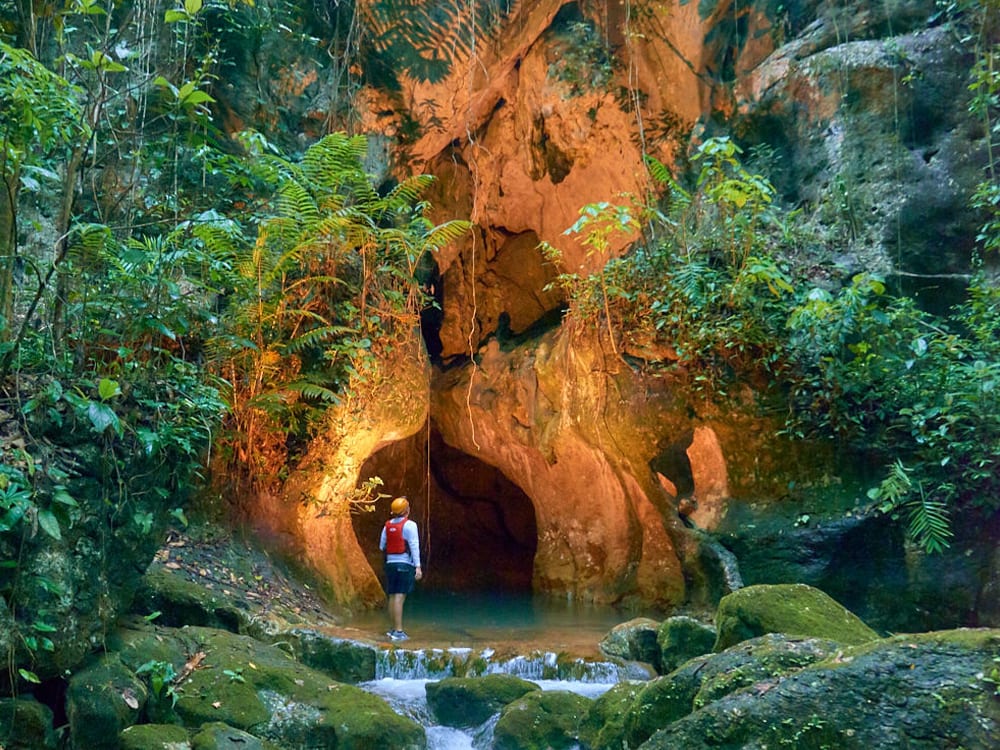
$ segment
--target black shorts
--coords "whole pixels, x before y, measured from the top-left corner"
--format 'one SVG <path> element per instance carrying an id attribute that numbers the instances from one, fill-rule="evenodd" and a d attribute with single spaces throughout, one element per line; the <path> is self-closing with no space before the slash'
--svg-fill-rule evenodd
<path id="1" fill-rule="evenodd" d="M 408 594 L 412 592 L 414 587 L 416 569 L 412 565 L 405 563 L 385 563 L 386 583 L 386 593 L 390 595 L 395 594 Z"/>

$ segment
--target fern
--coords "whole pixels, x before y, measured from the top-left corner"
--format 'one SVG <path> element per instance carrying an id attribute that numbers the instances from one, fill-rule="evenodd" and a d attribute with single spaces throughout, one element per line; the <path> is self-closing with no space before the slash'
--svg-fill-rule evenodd
<path id="1" fill-rule="evenodd" d="M 953 536 L 947 504 L 943 501 L 927 497 L 921 487 L 920 496 L 908 502 L 904 506 L 908 516 L 908 524 L 907 533 L 916 543 L 929 553 L 941 553 L 950 546 L 949 539 Z"/>

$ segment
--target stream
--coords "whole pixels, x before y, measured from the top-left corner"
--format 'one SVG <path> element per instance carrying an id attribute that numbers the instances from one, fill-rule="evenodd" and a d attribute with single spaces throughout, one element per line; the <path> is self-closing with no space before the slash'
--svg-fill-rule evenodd
<path id="1" fill-rule="evenodd" d="M 621 680 L 645 680 L 651 676 L 641 666 L 621 665 L 605 660 L 596 645 L 614 626 L 640 613 L 624 613 L 610 608 L 515 594 L 438 594 L 419 591 L 407 599 L 403 624 L 411 640 L 380 648 L 375 680 L 359 686 L 385 699 L 399 713 L 420 723 L 426 730 L 429 750 L 454 750 L 490 748 L 498 714 L 479 726 L 462 730 L 438 725 L 428 708 L 425 687 L 428 682 L 450 676 L 472 676 L 501 673 L 514 675 L 537 683 L 544 690 L 568 690 L 595 699 Z M 384 612 L 376 612 L 354 620 L 349 627 L 368 637 L 382 637 L 386 626 Z"/>

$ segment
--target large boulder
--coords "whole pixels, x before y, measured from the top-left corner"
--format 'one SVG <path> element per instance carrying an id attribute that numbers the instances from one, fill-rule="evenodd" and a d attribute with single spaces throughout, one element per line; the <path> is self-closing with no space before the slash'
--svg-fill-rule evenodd
<path id="1" fill-rule="evenodd" d="M 1000 650 L 1000 631 L 995 629 L 940 631 L 917 635 L 904 635 L 841 649 L 836 654 L 783 677 L 761 681 L 718 697 L 696 711 L 665 726 L 642 745 L 643 750 L 784 747 L 836 747 L 848 750 L 887 750 L 904 747 L 914 750 L 935 750 L 946 747 L 970 750 L 992 750 L 1000 733 L 1000 712 L 993 675 Z"/>
<path id="2" fill-rule="evenodd" d="M 469 727 L 481 724 L 508 704 L 528 693 L 539 689 L 538 684 L 510 675 L 497 674 L 466 678 L 449 678 L 436 682 L 429 682 L 426 686 L 427 701 L 436 719 L 444 726 Z"/>
<path id="3" fill-rule="evenodd" d="M 801 584 L 750 586 L 729 594 L 720 601 L 716 616 L 718 632 L 714 650 L 721 651 L 736 643 L 768 633 L 781 633 L 805 637 L 825 638 L 844 644 L 858 644 L 876 639 L 880 636 L 857 617 L 820 590 Z"/>
<path id="4" fill-rule="evenodd" d="M 81 750 L 118 750 L 119 734 L 127 727 L 137 722 L 145 705 L 148 692 L 145 684 L 114 654 L 107 654 L 74 674 L 69 681 L 66 697 L 66 712 L 74 748 Z"/>
<path id="5" fill-rule="evenodd" d="M 582 744 L 590 748 L 615 748 L 623 746 L 625 716 L 640 692 L 645 686 L 642 682 L 627 681 L 617 683 L 595 700 L 591 704 L 580 728 Z"/>
<path id="6" fill-rule="evenodd" d="M 382 699 L 353 686 L 334 682 L 330 677 L 297 661 L 283 649 L 223 630 L 199 627 L 122 630 L 110 641 L 124 663 L 148 675 L 154 691 L 169 708 L 162 718 L 193 729 L 215 721 L 283 747 L 348 748 L 384 747 L 403 748 L 422 748 L 426 742 L 423 727 L 395 713 Z"/>
<path id="7" fill-rule="evenodd" d="M 637 747 L 658 730 L 682 718 L 722 693 L 781 677 L 833 654 L 840 647 L 835 642 L 816 639 L 791 638 L 778 634 L 769 634 L 737 645 L 721 653 L 693 658 L 668 675 L 646 683 L 624 713 L 621 728 L 629 747 Z"/>
<path id="8" fill-rule="evenodd" d="M 494 729 L 494 750 L 558 750 L 579 746 L 582 725 L 593 700 L 568 691 L 533 691 L 505 707 Z"/>
<path id="9" fill-rule="evenodd" d="M 143 724 L 129 726 L 123 730 L 118 738 L 121 750 L 191 750 L 190 737 L 189 731 L 184 727 L 172 724 Z M 251 750 L 248 746 L 241 750 Z"/>

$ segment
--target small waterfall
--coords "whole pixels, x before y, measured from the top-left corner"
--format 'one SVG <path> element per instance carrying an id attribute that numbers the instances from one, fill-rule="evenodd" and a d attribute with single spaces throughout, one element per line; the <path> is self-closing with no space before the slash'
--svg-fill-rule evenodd
<path id="1" fill-rule="evenodd" d="M 524 655 L 502 656 L 490 648 L 479 650 L 464 648 L 406 650 L 398 648 L 378 651 L 376 661 L 376 680 L 359 685 L 364 689 L 383 698 L 400 714 L 420 723 L 427 730 L 428 750 L 483 750 L 492 746 L 494 728 L 500 714 L 495 715 L 480 726 L 468 729 L 458 729 L 437 725 L 426 701 L 426 683 L 448 677 L 472 677 L 490 674 L 511 674 L 536 683 L 544 690 L 568 690 L 590 698 L 597 698 L 616 683 L 627 680 L 647 680 L 652 676 L 640 666 L 608 661 L 592 661 L 539 651 Z"/>
<path id="2" fill-rule="evenodd" d="M 648 679 L 649 675 L 637 665 L 607 661 L 592 661 L 580 658 L 566 658 L 555 653 L 538 651 L 525 655 L 500 656 L 491 648 L 476 651 L 470 648 L 440 648 L 411 650 L 401 649 L 379 650 L 376 659 L 376 679 L 436 680 L 448 677 L 471 677 L 492 674 L 509 674 L 533 681 L 545 680 L 603 684 L 611 684 L 630 679 Z"/>

